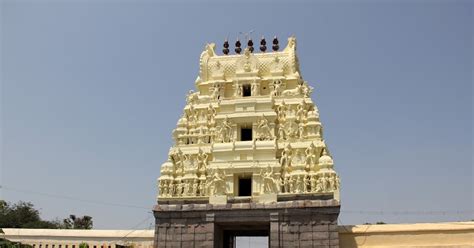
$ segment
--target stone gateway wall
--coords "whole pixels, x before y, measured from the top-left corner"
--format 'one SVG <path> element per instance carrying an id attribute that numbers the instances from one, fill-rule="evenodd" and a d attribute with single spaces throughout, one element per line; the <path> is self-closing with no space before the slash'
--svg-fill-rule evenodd
<path id="1" fill-rule="evenodd" d="M 474 247 L 474 222 L 452 222 L 450 223 L 429 223 L 407 224 L 364 225 L 348 226 L 338 226 L 339 247 L 346 248 L 366 248 L 371 247 L 398 248 L 402 247 L 407 248 L 424 247 L 463 248 Z M 77 247 L 82 242 L 88 243 L 90 248 L 106 248 L 110 247 L 115 248 L 119 245 L 131 245 L 142 248 L 153 248 L 153 240 L 160 237 L 154 236 L 155 230 L 72 230 L 50 229 L 29 229 L 3 228 L 5 234 L 0 236 L 12 241 L 31 245 L 37 248 L 41 247 L 56 248 Z M 204 242 L 204 237 L 211 239 L 213 235 L 201 235 L 210 231 L 204 226 L 198 226 L 191 230 L 195 240 L 199 241 L 195 247 L 202 243 L 202 247 L 209 244 Z M 298 229 L 280 221 L 269 225 L 277 225 L 282 228 L 281 236 L 284 241 L 290 242 L 294 236 L 284 234 L 288 231 Z M 310 236 L 304 233 L 309 230 L 309 226 L 303 225 L 298 225 L 299 230 L 305 235 L 300 235 L 300 242 L 307 242 Z M 312 225 L 312 232 L 325 229 L 324 225 Z M 315 236 L 324 235 L 323 231 Z M 329 228 L 335 228 L 331 225 L 325 226 Z M 183 237 L 188 239 L 190 234 Z M 169 245 L 157 247 L 171 247 Z M 157 224 L 157 229 L 161 225 Z"/>
<path id="2" fill-rule="evenodd" d="M 339 203 L 335 200 L 297 200 L 265 204 L 261 203 L 231 203 L 220 205 L 205 204 L 157 205 L 154 212 L 156 221 L 155 247 L 214 247 L 218 248 L 233 247 L 233 236 L 248 235 L 268 236 L 270 247 L 299 247 L 303 248 L 310 247 L 338 247 L 339 241 L 337 227 L 337 219 L 339 212 Z"/>

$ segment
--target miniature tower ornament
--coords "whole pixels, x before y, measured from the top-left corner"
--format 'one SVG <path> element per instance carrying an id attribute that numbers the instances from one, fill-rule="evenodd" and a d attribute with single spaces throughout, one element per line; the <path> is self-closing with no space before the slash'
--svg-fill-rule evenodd
<path id="1" fill-rule="evenodd" d="M 298 209 L 292 207 L 301 201 L 308 214 L 324 206 L 325 215 L 315 215 L 304 220 L 319 226 L 322 222 L 337 225 L 340 197 L 340 180 L 334 168 L 334 163 L 324 139 L 318 109 L 311 98 L 312 88 L 301 76 L 296 50 L 296 38 L 290 37 L 285 48 L 279 52 L 279 40 L 275 37 L 272 42 L 272 52 L 266 52 L 266 41 L 262 37 L 260 49 L 262 53 L 253 52 L 253 41 L 247 37 L 248 45 L 241 54 L 241 42 L 237 40 L 234 55 L 229 55 L 229 43 L 225 41 L 222 57 L 216 54 L 214 44 L 207 44 L 200 57 L 199 74 L 195 82 L 196 92 L 190 91 L 187 97 L 187 103 L 173 133 L 174 145 L 170 148 L 167 161 L 163 163 L 158 181 L 158 205 L 154 208 L 157 222 L 156 246 L 165 245 L 168 236 L 159 236 L 160 230 L 175 225 L 165 214 L 169 211 L 192 211 L 197 225 L 212 227 L 213 236 L 222 209 L 234 210 L 233 204 L 263 204 L 262 210 L 267 219 L 272 213 L 277 224 L 270 230 L 277 235 L 287 229 L 280 229 L 286 222 L 282 215 L 297 216 Z M 215 237 L 208 247 L 222 247 L 222 239 Z M 286 248 L 280 240 L 274 240 L 271 233 L 270 242 Z M 244 213 L 237 221 L 246 221 Z M 217 226 L 225 226 L 225 219 Z M 292 205 L 284 205 L 292 201 Z M 330 232 L 338 232 L 325 228 Z M 168 222 L 168 226 L 161 225 Z"/>

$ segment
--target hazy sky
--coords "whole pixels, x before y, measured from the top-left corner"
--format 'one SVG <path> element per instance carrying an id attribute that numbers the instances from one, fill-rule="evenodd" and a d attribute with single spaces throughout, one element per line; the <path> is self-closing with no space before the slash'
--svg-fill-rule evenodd
<path id="1" fill-rule="evenodd" d="M 93 216 L 95 228 L 149 228 L 153 220 L 150 213 L 156 197 L 156 179 L 172 142 L 171 133 L 185 105 L 185 94 L 191 89 L 198 74 L 199 56 L 206 42 L 216 42 L 220 53 L 222 41 L 228 36 L 232 43 L 241 31 L 255 30 L 252 38 L 279 36 L 283 48 L 289 35 L 296 35 L 302 76 L 315 88 L 312 98 L 319 108 L 326 139 L 342 181 L 342 210 L 339 223 L 348 224 L 382 221 L 393 223 L 467 220 L 474 219 L 473 213 L 455 213 L 473 209 L 473 101 L 473 1 L 326 1 L 313 3 L 300 1 L 254 3 L 249 1 L 190 3 L 182 1 L 174 4 L 155 1 L 3 1 L 1 5 L 1 111 L 2 143 L 0 179 L 0 197 L 8 201 L 31 201 L 39 208 L 45 219 L 63 218 L 71 214 Z M 422 211 L 395 215 L 393 211 Z"/>

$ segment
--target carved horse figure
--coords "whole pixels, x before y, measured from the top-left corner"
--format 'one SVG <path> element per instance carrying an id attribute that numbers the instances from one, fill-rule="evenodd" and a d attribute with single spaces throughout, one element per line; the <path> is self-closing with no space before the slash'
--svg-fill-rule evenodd
<path id="1" fill-rule="evenodd" d="M 282 96 L 294 96 L 301 95 L 303 92 L 303 88 L 301 84 L 299 84 L 293 89 L 289 89 L 285 90 L 282 92 Z"/>

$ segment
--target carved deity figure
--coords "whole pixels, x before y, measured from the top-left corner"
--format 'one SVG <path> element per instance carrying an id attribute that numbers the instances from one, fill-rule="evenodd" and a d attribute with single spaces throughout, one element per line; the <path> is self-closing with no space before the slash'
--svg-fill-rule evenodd
<path id="1" fill-rule="evenodd" d="M 305 176 L 303 176 L 303 193 L 309 192 L 308 191 L 309 186 L 310 188 L 310 181 L 309 177 Z"/>
<path id="2" fill-rule="evenodd" d="M 257 127 L 257 139 L 260 140 L 269 140 L 273 139 L 273 134 L 272 136 L 271 130 L 268 124 L 268 120 L 263 116 L 261 118 Z"/>
<path id="3" fill-rule="evenodd" d="M 160 179 L 159 186 L 159 195 L 162 196 L 164 195 L 164 183 L 165 185 L 164 181 L 161 181 Z"/>
<path id="4" fill-rule="evenodd" d="M 279 122 L 280 123 L 284 123 L 286 119 L 286 116 L 287 106 L 283 100 L 282 103 L 279 105 L 278 105 L 276 110 L 277 114 L 277 118 Z"/>
<path id="5" fill-rule="evenodd" d="M 312 142 L 309 147 L 305 150 L 306 160 L 307 169 L 311 169 L 313 166 L 317 164 L 317 150 L 313 142 Z"/>
<path id="6" fill-rule="evenodd" d="M 177 196 L 181 197 L 183 193 L 184 184 L 183 181 L 179 181 L 177 184 Z"/>
<path id="7" fill-rule="evenodd" d="M 175 150 L 170 153 L 170 155 L 169 155 L 171 160 L 175 166 L 176 174 L 181 175 L 184 171 L 184 156 L 180 148 L 177 151 Z"/>
<path id="8" fill-rule="evenodd" d="M 206 111 L 203 109 L 199 110 L 196 111 L 196 116 L 199 118 L 197 118 L 199 122 L 204 121 L 206 121 L 207 117 L 207 111 Z"/>
<path id="9" fill-rule="evenodd" d="M 253 83 L 251 86 L 251 95 L 254 96 L 258 96 L 259 94 L 260 88 L 258 83 Z"/>
<path id="10" fill-rule="evenodd" d="M 197 196 L 198 188 L 199 184 L 198 186 L 198 181 L 196 178 L 193 182 L 192 189 L 192 196 Z"/>
<path id="11" fill-rule="evenodd" d="M 269 167 L 268 165 L 267 170 L 264 174 L 263 171 L 264 170 L 261 170 L 260 175 L 262 176 L 263 180 L 263 193 L 274 193 L 276 192 L 275 188 L 276 184 L 275 180 L 273 176 L 273 169 L 270 165 Z"/>
<path id="12" fill-rule="evenodd" d="M 168 196 L 169 196 L 169 184 L 165 181 L 163 185 L 163 195 Z"/>
<path id="13" fill-rule="evenodd" d="M 199 126 L 198 131 L 198 144 L 200 144 L 207 143 L 206 134 L 206 130 L 205 132 L 204 126 Z"/>
<path id="14" fill-rule="evenodd" d="M 285 182 L 283 177 L 280 177 L 277 182 L 279 189 L 279 193 L 285 193 L 285 187 L 284 189 L 285 183 Z"/>
<path id="15" fill-rule="evenodd" d="M 215 100 L 219 100 L 220 96 L 220 88 L 221 88 L 219 84 L 216 83 L 212 88 L 211 95 L 211 99 Z"/>
<path id="16" fill-rule="evenodd" d="M 187 95 L 186 98 L 188 104 L 191 104 L 195 102 L 198 98 L 198 94 L 200 93 L 196 92 L 192 91 L 194 90 L 190 90 Z"/>
<path id="17" fill-rule="evenodd" d="M 301 139 L 305 138 L 305 124 L 300 122 L 299 124 L 298 122 L 298 137 Z"/>
<path id="18" fill-rule="evenodd" d="M 230 121 L 229 122 L 227 115 L 219 127 L 218 132 L 218 140 L 223 143 L 232 142 L 233 138 L 232 131 L 232 127 Z"/>
<path id="19" fill-rule="evenodd" d="M 288 174 L 286 174 L 283 179 L 282 181 L 283 183 L 283 189 L 284 193 L 290 193 L 290 184 L 289 182 L 290 178 Z"/>
<path id="20" fill-rule="evenodd" d="M 321 125 L 317 125 L 314 127 L 316 136 L 317 137 L 321 138 L 322 136 L 321 132 L 322 130 Z"/>
<path id="21" fill-rule="evenodd" d="M 280 159 L 280 163 L 285 173 L 289 172 L 289 168 L 291 167 L 292 155 L 291 146 L 289 143 L 284 149 L 282 152 L 282 154 Z"/>
<path id="22" fill-rule="evenodd" d="M 303 181 L 301 177 L 300 176 L 296 176 L 295 181 L 295 193 L 301 193 L 303 188 Z"/>
<path id="23" fill-rule="evenodd" d="M 278 80 L 277 80 L 273 82 L 272 87 L 271 96 L 280 96 L 281 94 L 281 89 L 282 81 Z"/>
<path id="24" fill-rule="evenodd" d="M 184 185 L 183 194 L 185 196 L 189 196 L 190 187 L 191 185 L 189 181 L 187 181 L 182 184 L 184 184 L 183 187 Z"/>
<path id="25" fill-rule="evenodd" d="M 310 182 L 311 188 L 310 186 L 311 190 L 309 191 L 313 192 L 317 192 L 317 178 L 315 176 L 311 176 Z"/>
<path id="26" fill-rule="evenodd" d="M 199 195 L 202 196 L 206 195 L 206 185 L 205 180 L 200 180 L 199 187 Z"/>
<path id="27" fill-rule="evenodd" d="M 332 192 L 333 191 L 336 189 L 335 183 L 336 185 L 335 175 L 332 175 L 334 176 L 330 176 L 328 179 L 329 183 L 329 188 Z"/>
<path id="28" fill-rule="evenodd" d="M 323 181 L 321 177 L 320 176 L 317 180 L 317 182 L 315 192 L 322 192 L 323 190 L 323 185 L 322 187 L 323 182 L 321 181 Z"/>
<path id="29" fill-rule="evenodd" d="M 324 175 L 321 179 L 322 191 L 324 192 L 328 192 L 328 178 L 325 176 Z"/>
<path id="30" fill-rule="evenodd" d="M 190 105 L 190 106 L 186 114 L 188 115 L 186 116 L 188 120 L 188 122 L 192 125 L 197 122 L 198 118 L 197 114 L 198 114 L 194 108 L 193 105 Z"/>
<path id="31" fill-rule="evenodd" d="M 235 97 L 242 97 L 243 93 L 243 88 L 242 84 L 236 83 L 234 87 L 235 87 Z"/>
<path id="32" fill-rule="evenodd" d="M 298 125 L 294 120 L 287 122 L 287 128 L 286 132 L 287 134 L 287 138 L 298 138 L 299 136 L 299 132 Z"/>
<path id="33" fill-rule="evenodd" d="M 306 105 L 304 101 L 303 101 L 299 104 L 298 104 L 296 112 L 296 117 L 299 123 L 301 123 L 306 122 L 307 118 L 307 111 L 305 105 Z"/>
<path id="34" fill-rule="evenodd" d="M 295 153 L 292 157 L 292 159 L 291 163 L 294 165 L 301 165 L 305 163 L 304 155 L 303 155 L 301 150 L 296 148 Z"/>
<path id="35" fill-rule="evenodd" d="M 310 86 L 305 82 L 302 85 L 302 90 L 301 88 L 303 96 L 309 98 L 314 88 Z"/>
<path id="36" fill-rule="evenodd" d="M 278 127 L 278 136 L 280 140 L 286 140 L 287 138 L 287 136 L 285 128 L 283 124 L 280 124 Z"/>
<path id="37" fill-rule="evenodd" d="M 170 181 L 170 195 L 175 196 L 177 193 L 177 185 L 174 180 L 172 181 Z"/>
<path id="38" fill-rule="evenodd" d="M 225 181 L 223 176 L 221 176 L 218 169 L 215 169 L 210 181 L 208 183 L 210 187 L 209 188 L 212 195 L 221 195 L 225 194 Z"/>
<path id="39" fill-rule="evenodd" d="M 216 109 L 211 105 L 213 104 L 209 104 L 209 105 L 206 112 L 207 122 L 209 126 L 215 125 L 214 124 L 214 119 L 217 113 Z"/>
<path id="40" fill-rule="evenodd" d="M 208 163 L 208 154 L 203 152 L 200 148 L 197 156 L 198 168 L 199 173 L 204 174 L 206 172 Z"/>
<path id="41" fill-rule="evenodd" d="M 184 161 L 183 161 L 185 169 L 190 169 L 195 167 L 195 162 L 193 156 L 189 154 L 185 154 L 184 157 Z"/>

